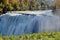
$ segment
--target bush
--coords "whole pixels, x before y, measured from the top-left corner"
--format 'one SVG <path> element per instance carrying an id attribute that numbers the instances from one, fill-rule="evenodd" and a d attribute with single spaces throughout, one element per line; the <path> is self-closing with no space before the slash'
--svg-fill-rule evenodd
<path id="1" fill-rule="evenodd" d="M 4 0 L 1 4 L 0 2 L 0 12 L 2 13 L 3 12 L 3 8 L 6 7 L 7 11 L 21 11 L 32 10 L 30 11 L 35 10 L 42 10 L 46 9 L 44 10 L 49 9 L 49 4 L 48 6 L 47 2 L 43 1 L 45 2 L 41 2 L 38 0 L 22 0 L 24 1 L 20 0 L 19 1 L 17 0 L 11 0 L 13 1 L 8 0 Z M 43 4 L 42 5 L 42 3 L 43 3 Z M 58 2 L 58 4 L 59 4 L 59 3 Z M 57 8 L 57 5 L 56 6 Z"/>
<path id="2" fill-rule="evenodd" d="M 30 1 L 30 10 L 40 10 L 41 8 L 41 4 L 37 1 L 39 0 L 32 0 L 34 1 Z"/>
<path id="3" fill-rule="evenodd" d="M 0 36 L 0 40 L 60 40 L 60 32 L 48 32 L 50 33 L 45 32 L 43 33 L 39 33 L 29 34 L 18 36 Z"/>
<path id="4" fill-rule="evenodd" d="M 4 4 L 0 3 L 0 14 L 3 12 Z"/>
<path id="5" fill-rule="evenodd" d="M 5 8 L 6 6 L 8 10 L 10 11 L 14 10 L 15 11 L 21 10 L 20 11 L 33 10 L 38 10 L 42 7 L 41 6 L 38 0 L 34 0 L 30 1 L 31 0 L 25 0 L 20 2 L 13 0 L 15 2 L 11 2 L 7 4 L 8 1 L 3 4 L 4 6 L 5 4 Z"/>

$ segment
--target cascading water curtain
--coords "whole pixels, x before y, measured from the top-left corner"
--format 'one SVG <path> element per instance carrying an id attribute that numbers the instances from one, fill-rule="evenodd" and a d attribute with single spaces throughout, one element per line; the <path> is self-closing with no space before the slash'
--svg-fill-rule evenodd
<path id="1" fill-rule="evenodd" d="M 17 35 L 28 34 L 32 33 L 45 32 L 53 32 L 60 31 L 60 18 L 58 16 L 54 16 L 53 14 L 53 16 L 45 14 L 39 15 L 34 16 L 36 15 L 24 15 L 26 14 L 20 15 L 16 15 L 8 14 L 4 14 L 6 15 L 1 15 L 0 18 L 0 33 L 3 35 Z"/>

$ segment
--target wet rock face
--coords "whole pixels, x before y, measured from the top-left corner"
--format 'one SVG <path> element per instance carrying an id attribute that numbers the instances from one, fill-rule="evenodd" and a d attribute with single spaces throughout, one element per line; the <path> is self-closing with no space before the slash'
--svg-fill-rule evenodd
<path id="1" fill-rule="evenodd" d="M 45 14 L 39 15 L 35 16 L 37 15 L 24 15 L 26 14 L 20 15 L 16 15 L 8 14 L 4 14 L 6 15 L 1 15 L 0 18 L 0 33 L 2 33 L 2 35 L 22 35 L 23 33 L 26 34 L 32 33 L 43 32 L 47 32 L 60 31 L 60 18 L 57 16 L 53 16 Z"/>

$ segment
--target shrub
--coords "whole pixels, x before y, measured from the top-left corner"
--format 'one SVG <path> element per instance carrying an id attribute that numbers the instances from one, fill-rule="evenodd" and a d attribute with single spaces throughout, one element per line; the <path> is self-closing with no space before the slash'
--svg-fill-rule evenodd
<path id="1" fill-rule="evenodd" d="M 49 9 L 49 6 L 45 0 L 43 3 L 43 4 L 42 6 L 42 2 L 41 2 L 38 0 L 18 0 L 20 1 L 16 0 L 10 0 L 12 1 L 8 0 L 4 0 L 1 4 L 0 2 L 0 12 L 4 12 L 2 11 L 5 6 L 7 10 L 10 11 L 19 11 L 17 10 L 21 11 L 32 10 L 43 10 L 41 9 L 45 10 L 43 9 Z M 56 6 L 57 8 L 59 6 L 60 7 L 59 3 L 58 2 L 60 1 L 57 1 Z M 54 8 L 53 7 L 53 9 L 54 9 Z"/>
<path id="2" fill-rule="evenodd" d="M 11 11 L 15 9 L 11 3 L 10 4 L 6 6 L 8 11 Z"/>
<path id="3" fill-rule="evenodd" d="M 41 9 L 41 4 L 37 1 L 39 0 L 33 0 L 31 1 L 30 2 L 30 9 L 33 10 L 37 10 Z"/>
<path id="4" fill-rule="evenodd" d="M 4 4 L 0 3 L 0 13 L 2 13 L 3 12 Z"/>

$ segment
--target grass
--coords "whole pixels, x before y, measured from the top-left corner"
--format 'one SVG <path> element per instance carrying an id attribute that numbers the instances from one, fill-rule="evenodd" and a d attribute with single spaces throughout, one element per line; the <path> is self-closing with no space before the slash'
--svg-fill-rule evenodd
<path id="1" fill-rule="evenodd" d="M 18 36 L 13 35 L 7 36 L 0 36 L 0 40 L 60 40 L 60 32 L 48 32 L 50 33 L 46 32 L 42 32 L 44 33 L 39 33 L 29 34 Z"/>

